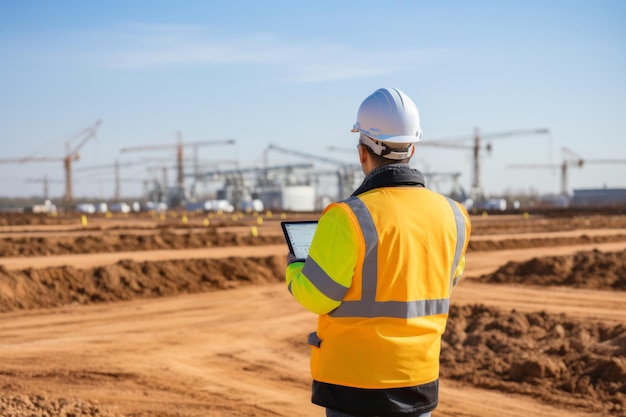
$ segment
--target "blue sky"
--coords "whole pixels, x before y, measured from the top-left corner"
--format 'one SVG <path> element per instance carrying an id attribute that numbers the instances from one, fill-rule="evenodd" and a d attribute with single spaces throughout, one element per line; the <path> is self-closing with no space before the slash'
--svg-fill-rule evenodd
<path id="1" fill-rule="evenodd" d="M 360 102 L 379 87 L 398 87 L 414 100 L 420 111 L 425 140 L 459 139 L 458 144 L 471 145 L 474 130 L 496 134 L 490 153 L 481 158 L 481 182 L 488 195 L 512 191 L 558 193 L 562 184 L 558 168 L 514 168 L 510 165 L 561 165 L 564 146 L 590 161 L 626 157 L 626 1 L 318 1 L 212 2 L 206 1 L 0 2 L 0 158 L 64 157 L 67 142 L 77 144 L 76 133 L 101 119 L 96 138 L 85 143 L 74 166 L 74 196 L 113 197 L 113 171 L 76 172 L 80 169 L 159 157 L 174 160 L 173 150 L 122 153 L 121 148 L 154 144 L 175 144 L 177 131 L 186 142 L 234 138 L 237 144 L 198 147 L 200 159 L 226 170 L 234 159 L 243 167 L 260 166 L 269 143 L 356 163 L 356 152 L 329 151 L 329 145 L 353 149 L 357 139 L 350 131 Z M 62 162 L 0 163 L 0 196 L 28 196 L 41 193 L 43 185 L 35 180 L 48 176 L 53 197 L 64 194 Z M 472 161 L 470 150 L 419 146 L 412 165 L 426 172 L 460 172 L 462 187 L 470 189 Z M 569 188 L 626 188 L 626 165 L 597 162 L 569 170 Z M 155 176 L 139 165 L 121 169 L 121 177 L 131 180 L 122 184 L 122 196 L 140 195 L 143 180 Z M 273 151 L 268 154 L 269 164 L 312 162 Z M 549 128 L 550 134 L 497 137 L 500 132 Z"/>

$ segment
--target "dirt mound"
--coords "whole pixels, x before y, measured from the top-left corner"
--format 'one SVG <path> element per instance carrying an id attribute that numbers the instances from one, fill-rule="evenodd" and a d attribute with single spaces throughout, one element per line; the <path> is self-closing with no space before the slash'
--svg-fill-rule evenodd
<path id="1" fill-rule="evenodd" d="M 63 398 L 54 399 L 40 395 L 26 396 L 28 395 L 0 395 L 0 415 L 6 417 L 43 417 L 47 416 L 64 417 L 119 417 L 119 415 L 109 411 L 100 405 L 91 401 L 75 400 Z"/>
<path id="2" fill-rule="evenodd" d="M 617 229 L 626 227 L 626 215 L 620 214 L 607 214 L 599 215 L 572 212 L 568 213 L 564 213 L 559 217 L 550 217 L 532 214 L 528 217 L 524 217 L 522 214 L 511 216 L 500 216 L 494 215 L 483 218 L 478 216 L 472 217 L 472 235 L 499 234 L 525 233 L 541 231 L 542 232 L 550 232 L 580 230 L 591 229 Z"/>
<path id="3" fill-rule="evenodd" d="M 554 231 L 589 229 L 626 228 L 626 215 L 619 209 L 601 213 L 585 212 L 577 212 L 571 209 L 564 212 L 557 212 L 552 215 L 531 212 L 527 217 L 522 213 L 508 214 L 504 215 L 494 214 L 484 217 L 473 213 L 472 233 L 476 235 L 506 233 L 523 233 L 537 231 L 549 232 Z M 188 216 L 189 224 L 196 223 L 202 224 L 202 219 L 206 217 L 207 213 L 182 212 L 170 212 L 161 216 L 151 212 L 131 213 L 123 214 L 117 213 L 108 215 L 100 213 L 87 215 L 90 227 L 95 229 L 115 223 L 124 225 L 128 227 L 135 227 L 139 223 L 147 225 L 151 223 L 153 227 L 188 227 L 180 222 L 183 215 Z M 60 212 L 55 215 L 27 213 L 9 213 L 0 213 L 0 226 L 76 225 L 80 227 L 82 214 L 75 212 Z M 318 218 L 321 214 L 317 212 L 289 212 L 290 217 Z M 222 225 L 229 225 L 234 223 L 226 212 L 223 217 L 210 212 L 209 216 L 215 214 L 215 219 Z M 249 220 L 253 225 L 255 220 L 251 213 L 237 213 L 238 222 Z"/>
<path id="4" fill-rule="evenodd" d="M 584 235 L 576 237 L 533 238 L 527 239 L 486 240 L 480 240 L 474 241 L 470 240 L 468 247 L 468 251 L 492 251 L 497 250 L 520 249 L 544 247 L 552 247 L 573 245 L 586 244 L 616 242 L 626 241 L 626 235 L 622 234 L 615 235 L 593 236 Z"/>
<path id="5" fill-rule="evenodd" d="M 579 252 L 573 255 L 538 258 L 534 258 L 523 263 L 508 262 L 493 273 L 475 278 L 481 282 L 536 285 L 569 286 L 577 288 L 626 291 L 626 251 L 610 252 L 593 251 Z"/>
<path id="6" fill-rule="evenodd" d="M 202 233 L 175 233 L 166 230 L 156 234 L 125 234 L 64 237 L 29 237 L 0 239 L 0 257 L 38 256 L 72 254 L 158 250 L 203 248 L 208 247 L 241 246 L 266 245 L 284 243 L 282 235 L 243 235 L 225 232 L 219 232 L 215 229 L 211 229 Z"/>
<path id="7" fill-rule="evenodd" d="M 10 213 L 3 213 L 0 216 L 0 226 L 12 226 L 35 225 L 52 225 L 65 224 L 71 219 L 61 215 L 55 216 L 44 214 L 22 213 Z"/>
<path id="8" fill-rule="evenodd" d="M 564 315 L 550 315 L 543 312 L 533 313 L 505 312 L 479 305 L 452 306 L 448 326 L 443 338 L 441 362 L 441 373 L 443 377 L 463 381 L 479 387 L 531 396 L 556 406 L 588 412 L 597 415 L 623 416 L 626 411 L 626 328 L 623 324 L 609 326 L 599 323 L 577 321 Z"/>
<path id="9" fill-rule="evenodd" d="M 0 257 L 18 257 L 119 252 L 156 250 L 190 249 L 213 247 L 270 245 L 284 243 L 284 238 L 279 234 L 264 234 L 260 233 L 256 236 L 247 234 L 223 232 L 213 228 L 205 231 L 190 231 L 182 233 L 177 233 L 167 229 L 161 230 L 154 234 L 140 234 L 132 233 L 53 237 L 11 237 L 0 240 Z M 626 235 L 615 235 L 543 238 L 533 239 L 481 240 L 469 242 L 468 251 L 487 251 L 573 245 L 582 244 L 616 242 L 626 240 Z"/>
<path id="10" fill-rule="evenodd" d="M 119 301 L 140 298 L 150 298 L 233 288 L 243 285 L 258 284 L 281 281 L 284 275 L 285 261 L 284 255 L 262 258 L 236 258 L 180 260 L 138 263 L 126 260 L 112 265 L 84 270 L 68 266 L 40 269 L 27 269 L 19 271 L 10 271 L 0 266 L 0 312 L 29 309 L 58 307 L 71 304 L 88 304 Z"/>

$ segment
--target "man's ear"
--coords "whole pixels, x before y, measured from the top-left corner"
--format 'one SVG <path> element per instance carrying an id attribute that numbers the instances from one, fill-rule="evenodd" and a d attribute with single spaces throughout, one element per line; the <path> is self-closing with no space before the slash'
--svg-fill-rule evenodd
<path id="1" fill-rule="evenodd" d="M 358 148 L 359 156 L 359 160 L 361 164 L 365 164 L 369 155 L 365 145 L 360 145 Z"/>

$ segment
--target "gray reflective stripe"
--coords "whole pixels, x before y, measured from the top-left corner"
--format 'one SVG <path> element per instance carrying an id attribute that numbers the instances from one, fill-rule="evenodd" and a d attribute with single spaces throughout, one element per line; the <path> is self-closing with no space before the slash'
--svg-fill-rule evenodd
<path id="1" fill-rule="evenodd" d="M 339 307 L 329 314 L 333 317 L 359 317 L 372 318 L 376 317 L 411 318 L 442 314 L 447 314 L 449 309 L 449 299 L 421 300 L 404 302 L 400 301 L 385 301 L 377 302 L 375 299 L 378 279 L 377 275 L 378 243 L 378 234 L 370 213 L 364 203 L 358 197 L 351 197 L 345 201 L 355 214 L 363 235 L 366 246 L 362 272 L 362 299 L 354 301 L 343 301 Z M 453 201 L 448 199 L 454 212 L 457 232 L 457 241 L 453 263 L 452 278 L 459 263 L 465 238 L 465 225 L 462 213 Z"/>
<path id="2" fill-rule="evenodd" d="M 398 301 L 385 301 L 381 302 L 359 301 L 343 301 L 341 305 L 334 311 L 330 315 L 334 317 L 355 317 L 372 318 L 379 317 L 402 318 L 411 318 L 428 316 L 442 314 L 447 314 L 449 309 L 449 299 L 438 299 L 434 300 L 424 300 L 404 302 Z"/>
<path id="3" fill-rule="evenodd" d="M 343 286 L 332 279 L 319 265 L 314 259 L 309 256 L 306 260 L 305 265 L 302 272 L 317 289 L 329 298 L 338 301 L 342 300 L 348 289 L 347 287 Z"/>
<path id="4" fill-rule="evenodd" d="M 378 279 L 377 275 L 378 267 L 377 263 L 378 259 L 378 234 L 370 212 L 362 201 L 356 197 L 351 197 L 345 201 L 355 214 L 365 241 L 365 252 L 362 273 L 362 302 L 368 301 L 374 304 L 376 294 Z"/>
<path id="5" fill-rule="evenodd" d="M 457 234 L 457 238 L 450 279 L 450 293 L 461 277 L 460 276 L 455 278 L 454 274 L 455 274 L 457 268 L 460 261 L 466 236 L 466 229 L 465 224 L 464 217 L 461 211 L 454 200 L 450 198 L 446 197 L 453 210 L 455 217 L 456 228 Z"/>

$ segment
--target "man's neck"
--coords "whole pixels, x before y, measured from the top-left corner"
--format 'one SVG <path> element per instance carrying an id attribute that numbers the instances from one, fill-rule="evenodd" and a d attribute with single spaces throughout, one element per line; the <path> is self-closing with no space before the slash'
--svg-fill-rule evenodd
<path id="1" fill-rule="evenodd" d="M 387 164 L 375 166 L 370 169 L 366 174 L 365 172 L 365 177 L 366 179 L 371 177 L 390 168 L 395 167 L 410 168 L 410 165 L 407 163 L 394 163 L 390 164 Z"/>

